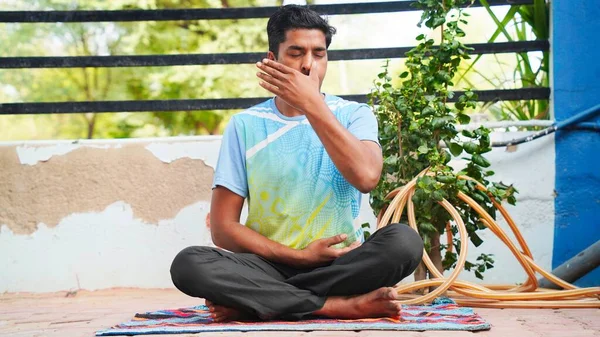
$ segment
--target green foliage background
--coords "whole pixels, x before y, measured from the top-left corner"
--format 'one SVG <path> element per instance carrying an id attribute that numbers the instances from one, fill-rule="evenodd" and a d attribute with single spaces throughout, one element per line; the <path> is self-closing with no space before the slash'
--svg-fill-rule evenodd
<path id="1" fill-rule="evenodd" d="M 0 56 L 68 56 L 242 52 L 267 51 L 266 19 L 237 20 L 89 23 L 0 24 Z M 116 100 L 177 99 L 265 96 L 256 84 L 254 67 L 250 65 L 218 65 L 211 66 L 41 69 L 9 69 L 0 71 L 0 98 L 1 102 L 87 101 Z M 153 136 L 218 134 L 232 111 L 193 111 L 189 112 L 119 113 L 22 116 L 1 116 L 0 121 L 0 139 L 115 138 Z M 183 8 L 281 6 L 281 0 L 112 0 L 108 2 L 100 0 L 79 1 L 61 0 L 27 0 L 0 5 L 0 10 L 97 10 Z"/>
<path id="2" fill-rule="evenodd" d="M 266 19 L 93 23 L 0 23 L 0 56 L 62 56 L 158 54 L 236 52 L 265 52 L 267 48 Z M 0 103 L 39 102 L 211 98 L 269 96 L 257 84 L 254 65 L 215 65 L 209 66 L 43 69 L 0 69 Z M 0 140 L 110 138 L 219 134 L 228 119 L 235 111 L 194 111 L 188 112 L 125 113 L 0 116 Z M 89 0 L 0 0 L 0 10 L 99 10 L 175 8 L 213 8 L 281 5 L 281 0 Z M 470 87 L 480 89 L 529 87 L 528 71 L 521 73 L 514 70 L 529 64 L 543 87 L 548 82 L 544 72 L 547 55 L 538 63 L 539 53 L 523 55 L 484 55 L 474 68 L 467 64 L 461 65 L 461 80 L 454 82 L 458 90 Z M 376 48 L 411 44 L 411 40 L 399 41 L 396 36 L 416 36 L 405 32 L 417 25 L 418 12 L 402 13 L 402 33 L 391 37 L 388 31 L 378 34 L 381 27 L 373 22 L 396 22 L 396 17 L 380 14 L 334 16 L 329 19 L 340 29 L 333 42 L 332 48 Z M 470 23 L 465 43 L 477 43 L 489 40 L 498 42 L 523 39 L 535 33 L 537 38 L 545 38 L 538 30 L 523 27 L 522 20 L 527 21 L 528 6 L 502 7 L 470 9 L 477 19 Z M 370 90 L 373 78 L 379 71 L 381 60 L 331 62 L 323 90 L 333 94 L 362 94 Z M 478 104 L 476 112 L 481 111 L 497 119 L 543 118 L 547 105 L 544 101 L 495 103 L 490 105 Z M 403 59 L 393 59 L 390 63 L 390 73 L 399 74 L 406 70 Z M 501 29 L 497 27 L 493 12 L 505 24 Z M 526 115 L 521 113 L 525 102 L 532 107 Z M 438 35 L 435 31 L 431 37 L 438 43 Z M 379 38 L 386 35 L 385 45 Z M 390 25 L 390 31 L 401 26 Z M 400 79 L 393 78 L 394 86 Z"/>

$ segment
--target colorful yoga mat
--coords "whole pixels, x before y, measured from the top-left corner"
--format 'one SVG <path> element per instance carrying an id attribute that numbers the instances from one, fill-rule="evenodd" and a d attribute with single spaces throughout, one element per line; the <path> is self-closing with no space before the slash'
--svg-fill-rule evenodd
<path id="1" fill-rule="evenodd" d="M 119 324 L 108 329 L 96 332 L 96 336 L 166 334 L 239 331 L 280 331 L 347 330 L 409 330 L 413 331 L 440 330 L 476 331 L 490 329 L 490 325 L 470 308 L 460 307 L 448 298 L 438 298 L 431 305 L 413 306 L 403 306 L 401 319 L 384 318 L 376 319 L 342 320 L 336 319 L 318 319 L 295 321 L 234 322 L 224 323 L 213 323 L 206 306 L 202 305 L 194 307 L 169 310 L 163 310 L 136 314 L 133 320 Z"/>

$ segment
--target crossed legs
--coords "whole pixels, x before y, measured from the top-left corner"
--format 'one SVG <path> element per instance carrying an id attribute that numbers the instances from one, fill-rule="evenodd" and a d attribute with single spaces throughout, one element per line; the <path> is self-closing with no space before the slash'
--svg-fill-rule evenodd
<path id="1" fill-rule="evenodd" d="M 225 319 L 238 318 L 240 313 L 265 319 L 300 319 L 308 315 L 319 315 L 342 318 L 396 316 L 400 307 L 393 301 L 397 298 L 392 287 L 415 270 L 422 257 L 423 243 L 419 235 L 406 225 L 392 224 L 377 231 L 359 247 L 337 259 L 327 266 L 310 269 L 299 269 L 271 262 L 253 254 L 236 254 L 214 248 L 194 246 L 186 248 L 176 256 L 171 267 L 172 280 L 178 289 L 191 296 L 205 298 L 215 312 L 215 317 Z"/>

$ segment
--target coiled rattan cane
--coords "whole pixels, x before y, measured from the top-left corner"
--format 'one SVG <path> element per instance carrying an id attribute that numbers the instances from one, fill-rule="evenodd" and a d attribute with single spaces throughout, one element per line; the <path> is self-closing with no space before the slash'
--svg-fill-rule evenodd
<path id="1" fill-rule="evenodd" d="M 478 204 L 466 194 L 459 192 L 458 197 L 476 211 L 480 216 L 483 223 L 498 237 L 505 243 L 526 272 L 528 278 L 521 286 L 507 285 L 481 285 L 459 280 L 458 277 L 464 266 L 467 254 L 468 236 L 466 228 L 458 211 L 445 199 L 439 202 L 452 216 L 460 237 L 460 253 L 454 269 L 448 277 L 444 277 L 437 269 L 425 250 L 423 256 L 423 261 L 434 278 L 397 286 L 397 293 L 404 299 L 399 302 L 406 304 L 419 304 L 428 302 L 445 293 L 459 304 L 475 307 L 502 308 L 600 308 L 600 287 L 579 288 L 549 273 L 534 262 L 531 252 L 515 223 L 506 210 L 490 195 L 491 200 L 507 222 L 517 241 L 518 247 L 498 225 L 494 219 Z M 418 231 L 412 199 L 418 178 L 427 175 L 434 175 L 425 170 L 409 183 L 390 192 L 386 197 L 390 202 L 387 208 L 378 215 L 378 228 L 400 221 L 403 211 L 407 206 L 408 225 Z M 538 287 L 536 271 L 564 290 L 551 290 Z M 458 176 L 459 179 L 474 181 L 478 189 L 489 194 L 484 186 L 468 176 Z M 436 286 L 434 290 L 424 295 L 414 295 L 413 291 Z"/>

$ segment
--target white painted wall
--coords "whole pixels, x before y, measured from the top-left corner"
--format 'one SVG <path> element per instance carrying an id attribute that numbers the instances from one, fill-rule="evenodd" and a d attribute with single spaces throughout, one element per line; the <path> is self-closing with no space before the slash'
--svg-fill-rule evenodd
<path id="1" fill-rule="evenodd" d="M 172 219 L 163 220 L 156 224 L 149 224 L 135 218 L 129 205 L 121 201 L 116 201 L 101 212 L 72 214 L 64 218 L 56 227 L 50 228 L 40 222 L 37 231 L 30 235 L 16 235 L 6 225 L 0 224 L 0 292 L 46 292 L 81 289 L 91 290 L 114 287 L 132 287 L 163 288 L 172 287 L 169 274 L 170 261 L 180 249 L 192 245 L 210 245 L 210 234 L 203 223 L 209 208 L 208 202 L 199 202 L 184 208 Z M 550 136 L 517 147 L 517 151 L 509 153 L 497 148 L 488 155 L 495 173 L 494 180 L 515 185 L 520 192 L 517 207 L 507 206 L 525 236 L 537 262 L 547 269 L 551 266 L 554 221 L 554 138 Z M 213 137 L 187 137 L 185 138 L 128 140 L 82 141 L 75 146 L 104 146 L 117 147 L 124 143 L 139 142 L 151 143 L 145 147 L 163 162 L 186 157 L 204 160 L 209 166 L 214 167 L 218 156 L 215 144 L 220 139 Z M 485 283 L 518 283 L 524 281 L 524 273 L 509 251 L 494 238 L 484 233 L 482 237 L 486 242 L 478 249 L 470 249 L 469 254 L 474 260 L 479 251 L 496 254 L 496 267 L 485 274 Z M 72 142 L 58 141 L 1 143 L 0 146 L 21 146 L 19 157 L 23 165 L 31 165 L 74 149 Z M 370 222 L 374 227 L 375 219 L 368 205 L 368 198 L 364 196 L 361 214 L 356 223 Z M 515 134 L 495 133 L 492 139 L 514 138 Z M 477 280 L 463 272 L 463 279 Z M 461 166 L 460 161 L 455 161 L 452 165 Z"/>

